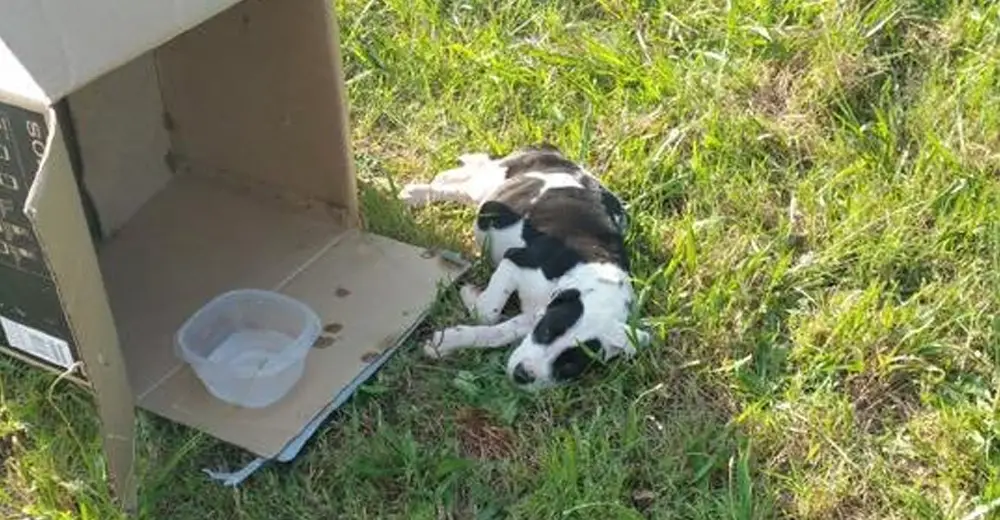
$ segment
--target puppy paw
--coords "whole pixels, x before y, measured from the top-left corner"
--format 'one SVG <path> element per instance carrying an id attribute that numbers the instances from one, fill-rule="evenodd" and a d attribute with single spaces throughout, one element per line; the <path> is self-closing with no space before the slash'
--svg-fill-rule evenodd
<path id="1" fill-rule="evenodd" d="M 432 359 L 441 359 L 449 353 L 450 349 L 444 345 L 444 339 L 445 331 L 435 331 L 429 339 L 422 344 L 422 349 L 425 356 Z"/>
<path id="2" fill-rule="evenodd" d="M 423 345 L 423 351 L 426 356 L 433 359 L 440 359 L 460 349 L 464 343 L 468 338 L 469 327 L 465 326 L 456 326 L 441 330 L 435 331 L 427 341 Z"/>
<path id="3" fill-rule="evenodd" d="M 422 345 L 422 349 L 425 356 L 434 359 L 439 359 L 476 343 L 476 339 L 475 332 L 476 328 L 464 325 L 460 325 L 441 330 L 435 331 L 427 341 Z"/>
<path id="4" fill-rule="evenodd" d="M 432 189 L 429 184 L 412 183 L 404 186 L 400 191 L 397 198 L 406 204 L 411 207 L 416 207 L 424 205 L 430 202 Z"/>
<path id="5" fill-rule="evenodd" d="M 465 284 L 459 289 L 460 296 L 464 306 L 469 312 L 475 316 L 477 313 L 477 303 L 481 294 L 481 291 L 473 285 L 469 284 Z"/>

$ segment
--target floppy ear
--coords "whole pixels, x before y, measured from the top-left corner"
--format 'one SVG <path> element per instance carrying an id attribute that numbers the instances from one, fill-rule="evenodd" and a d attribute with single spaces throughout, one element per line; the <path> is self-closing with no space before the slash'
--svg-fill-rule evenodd
<path id="1" fill-rule="evenodd" d="M 627 357 L 633 356 L 636 352 L 636 346 L 641 348 L 650 345 L 652 338 L 650 333 L 643 329 L 635 327 L 623 322 L 617 322 L 603 334 L 601 338 L 604 348 L 604 355 L 605 359 L 609 359 L 623 353 Z"/>

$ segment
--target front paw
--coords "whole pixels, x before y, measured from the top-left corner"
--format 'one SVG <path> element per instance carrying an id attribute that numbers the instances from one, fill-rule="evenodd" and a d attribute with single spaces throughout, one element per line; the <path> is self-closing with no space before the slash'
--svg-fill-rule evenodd
<path id="1" fill-rule="evenodd" d="M 446 346 L 444 342 L 445 336 L 445 331 L 435 331 L 429 339 L 422 344 L 422 349 L 425 356 L 432 359 L 440 359 L 444 357 L 452 350 Z"/>
<path id="2" fill-rule="evenodd" d="M 434 359 L 440 359 L 463 347 L 469 339 L 469 333 L 470 329 L 468 326 L 461 325 L 435 331 L 422 347 L 424 354 L 428 357 Z"/>
<path id="3" fill-rule="evenodd" d="M 413 183 L 404 186 L 400 191 L 397 198 L 406 204 L 411 207 L 416 207 L 424 205 L 430 202 L 430 198 L 432 190 L 431 186 L 427 184 Z"/>
<path id="4" fill-rule="evenodd" d="M 462 299 L 464 304 L 475 324 L 482 325 L 494 325 L 500 318 L 501 309 L 487 307 L 487 303 L 483 301 L 482 295 L 482 291 L 470 285 L 466 285 L 460 290 Z"/>
<path id="5" fill-rule="evenodd" d="M 460 296 L 463 304 L 469 313 L 471 313 L 474 317 L 477 313 L 477 303 L 481 294 L 481 291 L 473 285 L 469 284 L 465 284 L 460 289 Z"/>

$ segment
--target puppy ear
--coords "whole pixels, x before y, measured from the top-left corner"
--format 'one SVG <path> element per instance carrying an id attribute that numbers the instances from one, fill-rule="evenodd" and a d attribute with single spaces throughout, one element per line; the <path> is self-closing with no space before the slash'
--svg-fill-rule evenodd
<path id="1" fill-rule="evenodd" d="M 651 334 L 645 330 L 623 322 L 617 322 L 608 330 L 602 336 L 605 358 L 609 359 L 623 353 L 627 357 L 633 356 L 636 352 L 636 347 L 644 348 L 648 346 L 652 340 Z"/>

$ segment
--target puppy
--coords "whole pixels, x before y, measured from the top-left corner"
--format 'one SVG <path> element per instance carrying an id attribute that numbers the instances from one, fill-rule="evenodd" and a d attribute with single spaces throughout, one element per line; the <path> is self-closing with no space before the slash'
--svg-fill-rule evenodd
<path id="1" fill-rule="evenodd" d="M 460 289 L 461 300 L 479 324 L 456 326 L 435 332 L 423 348 L 426 355 L 437 358 L 465 348 L 497 348 L 519 343 L 507 359 L 506 375 L 516 384 L 528 390 L 542 389 L 579 378 L 596 357 L 606 361 L 618 355 L 632 357 L 636 346 L 650 343 L 650 334 L 626 323 L 635 297 L 630 278 L 630 266 L 623 239 L 629 220 L 620 199 L 604 187 L 597 178 L 548 144 L 524 148 L 497 160 L 483 154 L 462 155 L 459 168 L 442 172 L 428 184 L 408 184 L 398 196 L 412 207 L 443 201 L 457 202 L 478 207 L 474 237 L 495 268 L 485 290 L 467 284 Z M 516 292 L 521 302 L 521 314 L 498 323 L 506 301 Z"/>

